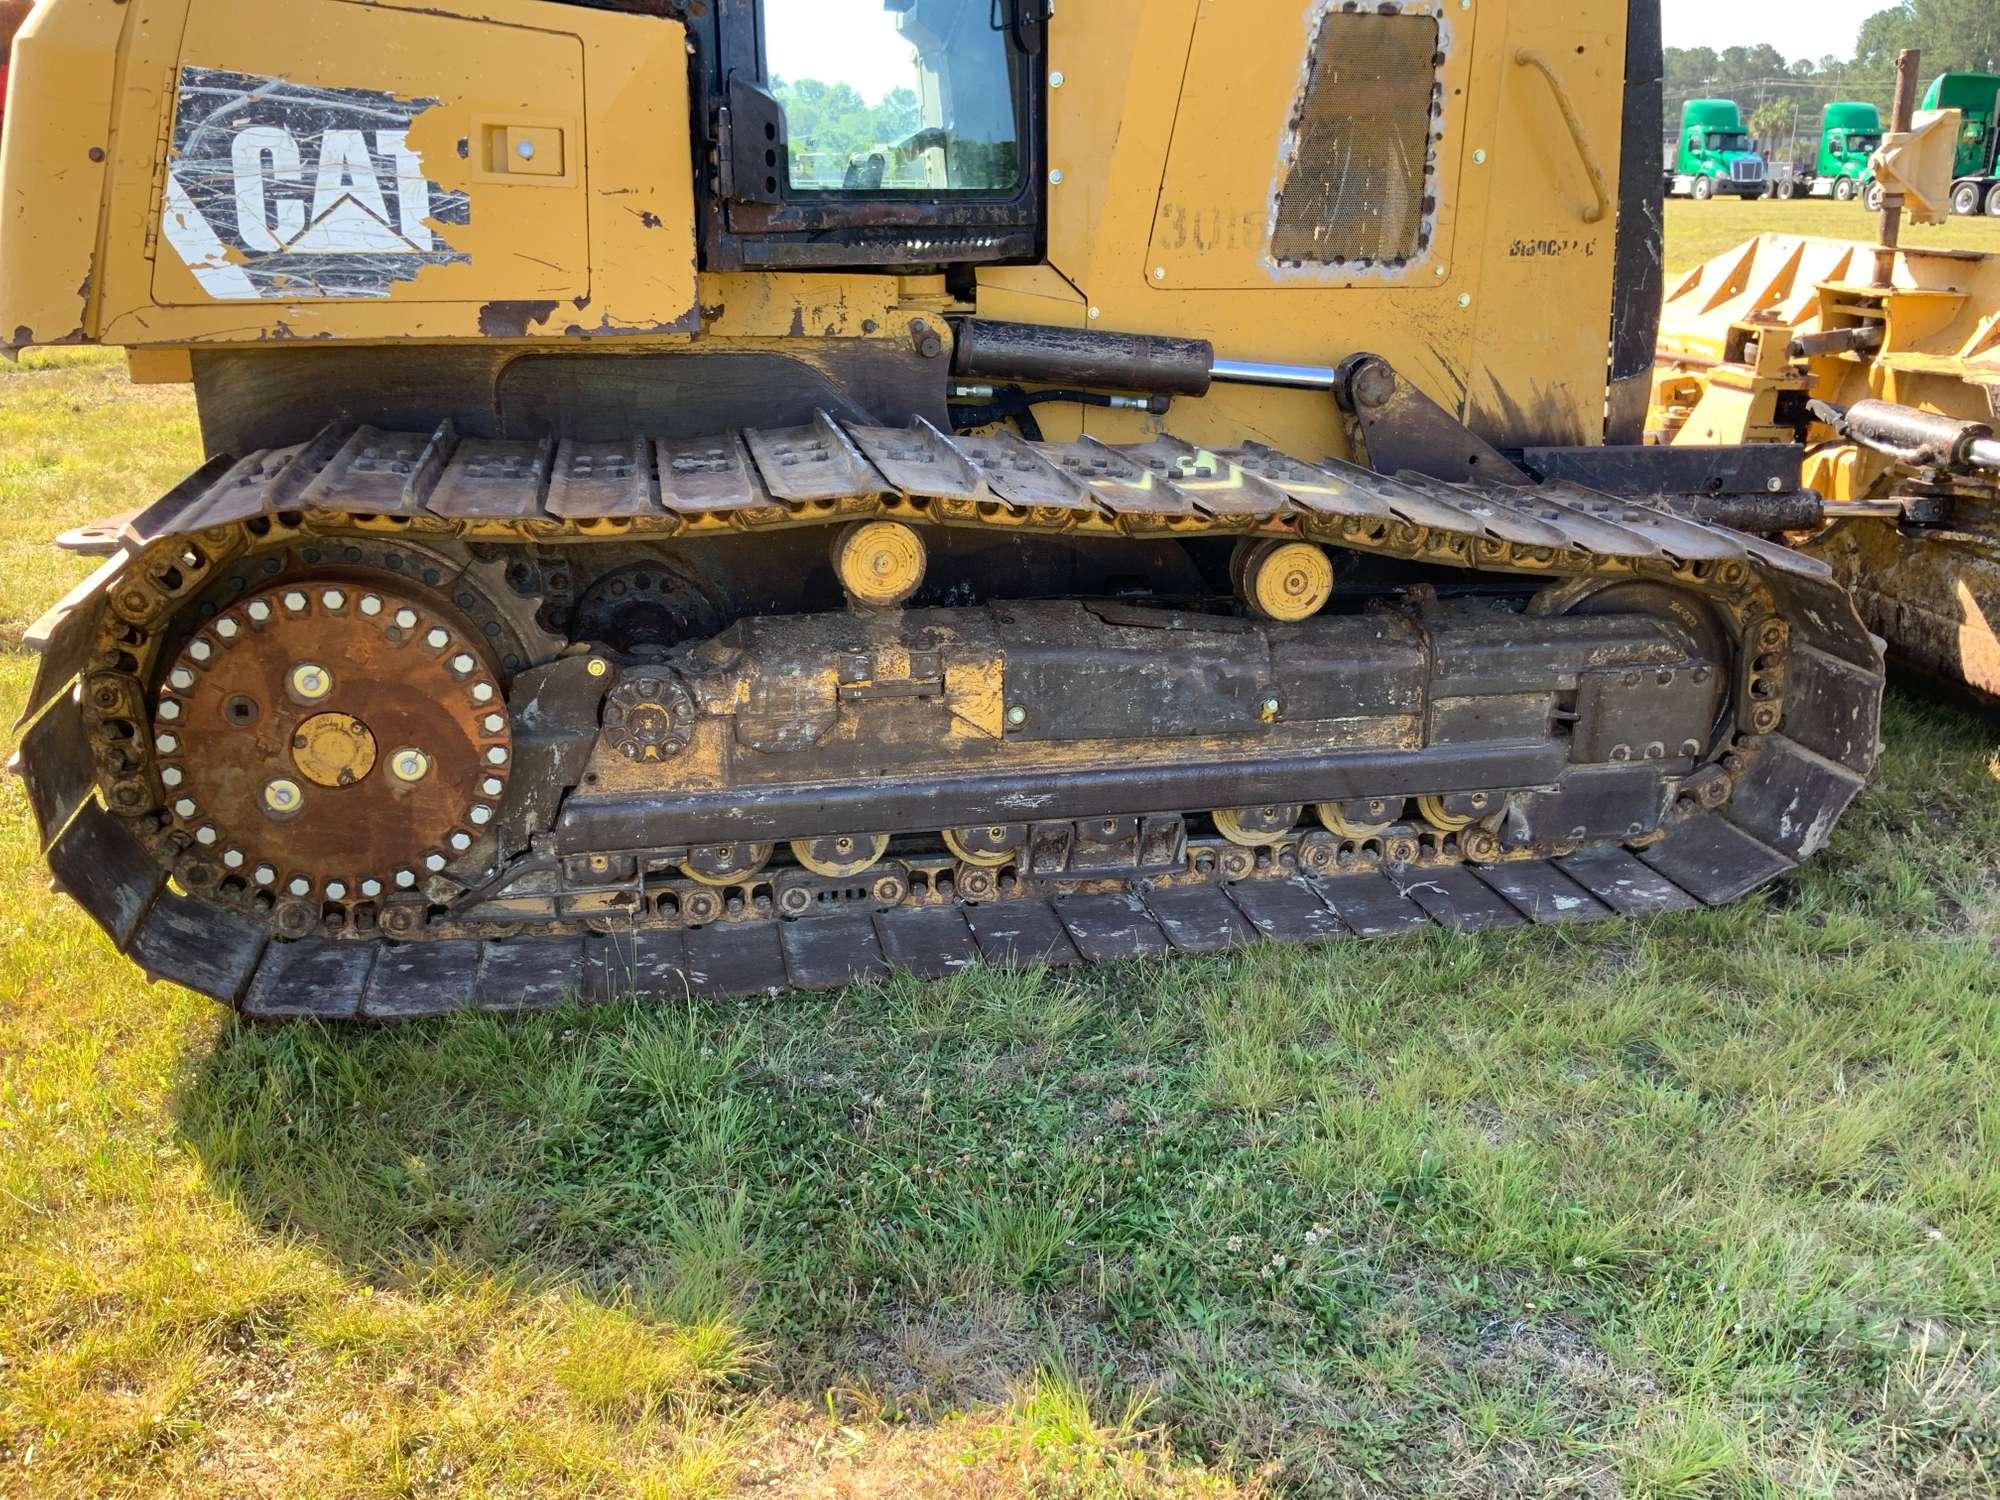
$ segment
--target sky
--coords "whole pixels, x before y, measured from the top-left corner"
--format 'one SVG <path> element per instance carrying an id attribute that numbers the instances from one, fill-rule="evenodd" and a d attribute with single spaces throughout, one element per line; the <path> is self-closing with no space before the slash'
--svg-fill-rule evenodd
<path id="1" fill-rule="evenodd" d="M 893 88 L 912 88 L 916 77 L 911 45 L 899 36 L 895 17 L 876 2 L 849 0 L 765 0 L 770 73 L 786 81 L 806 77 L 850 83 L 872 105 Z"/>
<path id="2" fill-rule="evenodd" d="M 1852 56 L 1861 25 L 1872 15 L 1889 7 L 1893 0 L 1664 0 L 1663 17 L 1666 46 L 1684 48 L 1710 46 L 1719 51 L 1728 46 L 1770 43 L 1790 61 L 1799 57 Z"/>

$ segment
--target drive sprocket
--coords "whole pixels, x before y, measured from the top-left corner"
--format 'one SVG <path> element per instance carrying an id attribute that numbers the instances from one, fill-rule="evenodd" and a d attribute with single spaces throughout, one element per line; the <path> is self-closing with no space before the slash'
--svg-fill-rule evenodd
<path id="1" fill-rule="evenodd" d="M 173 833 L 222 880 L 239 881 L 297 910 L 417 892 L 471 852 L 498 818 L 513 767 L 511 728 L 500 678 L 477 633 L 416 596 L 348 578 L 302 578 L 238 599 L 185 640 L 160 685 L 152 730 Z"/>

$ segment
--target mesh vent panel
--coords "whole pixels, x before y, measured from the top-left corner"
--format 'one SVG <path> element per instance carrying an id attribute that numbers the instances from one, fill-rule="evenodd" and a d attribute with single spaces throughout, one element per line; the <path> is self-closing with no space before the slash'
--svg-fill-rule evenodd
<path id="1" fill-rule="evenodd" d="M 1295 124 L 1294 161 L 1280 194 L 1271 254 L 1280 264 L 1323 265 L 1354 261 L 1397 263 L 1414 257 L 1427 245 L 1434 206 L 1429 167 L 1438 89 L 1440 26 L 1430 15 L 1330 12 L 1324 17 Z"/>

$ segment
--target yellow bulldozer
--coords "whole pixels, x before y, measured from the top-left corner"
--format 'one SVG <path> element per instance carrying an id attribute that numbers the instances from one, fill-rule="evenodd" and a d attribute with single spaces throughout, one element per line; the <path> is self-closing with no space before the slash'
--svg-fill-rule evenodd
<path id="1" fill-rule="evenodd" d="M 1645 445 L 1661 284 L 1659 11 L 1651 0 L 596 0 L 44 0 L 18 38 L 0 197 L 0 341 L 124 347 L 134 380 L 191 384 L 209 459 L 170 493 L 82 539 L 111 555 L 33 629 L 40 657 L 18 756 L 54 878 L 138 965 L 262 1016 L 386 1017 L 630 995 L 745 995 L 992 964 L 1045 964 L 1653 913 L 1733 901 L 1816 852 L 1873 767 L 1884 669 L 1879 645 L 1828 566 L 1765 538 L 1800 502 L 1799 454 L 1782 444 Z"/>
<path id="2" fill-rule="evenodd" d="M 1661 335 L 1651 436 L 1660 443 L 1781 443 L 1798 445 L 1808 487 L 1827 502 L 1791 518 L 1786 535 L 1803 550 L 1826 561 L 1853 592 L 1869 627 L 1885 638 L 1896 665 L 1990 707 L 2000 706 L 2000 439 L 2000 255 L 1902 247 L 1880 260 L 1871 245 L 1771 233 L 1692 270 L 1668 293 Z"/>

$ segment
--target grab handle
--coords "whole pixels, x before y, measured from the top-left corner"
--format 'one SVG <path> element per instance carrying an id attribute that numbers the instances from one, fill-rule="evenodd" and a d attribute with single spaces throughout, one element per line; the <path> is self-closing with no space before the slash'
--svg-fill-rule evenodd
<path id="1" fill-rule="evenodd" d="M 1596 203 L 1582 213 L 1583 223 L 1592 224 L 1600 222 L 1611 207 L 1611 196 L 1607 181 L 1576 110 L 1551 61 L 1544 53 L 1523 47 L 1516 51 L 1514 59 L 1517 65 L 1536 68 L 1547 81 L 1596 196 Z"/>

